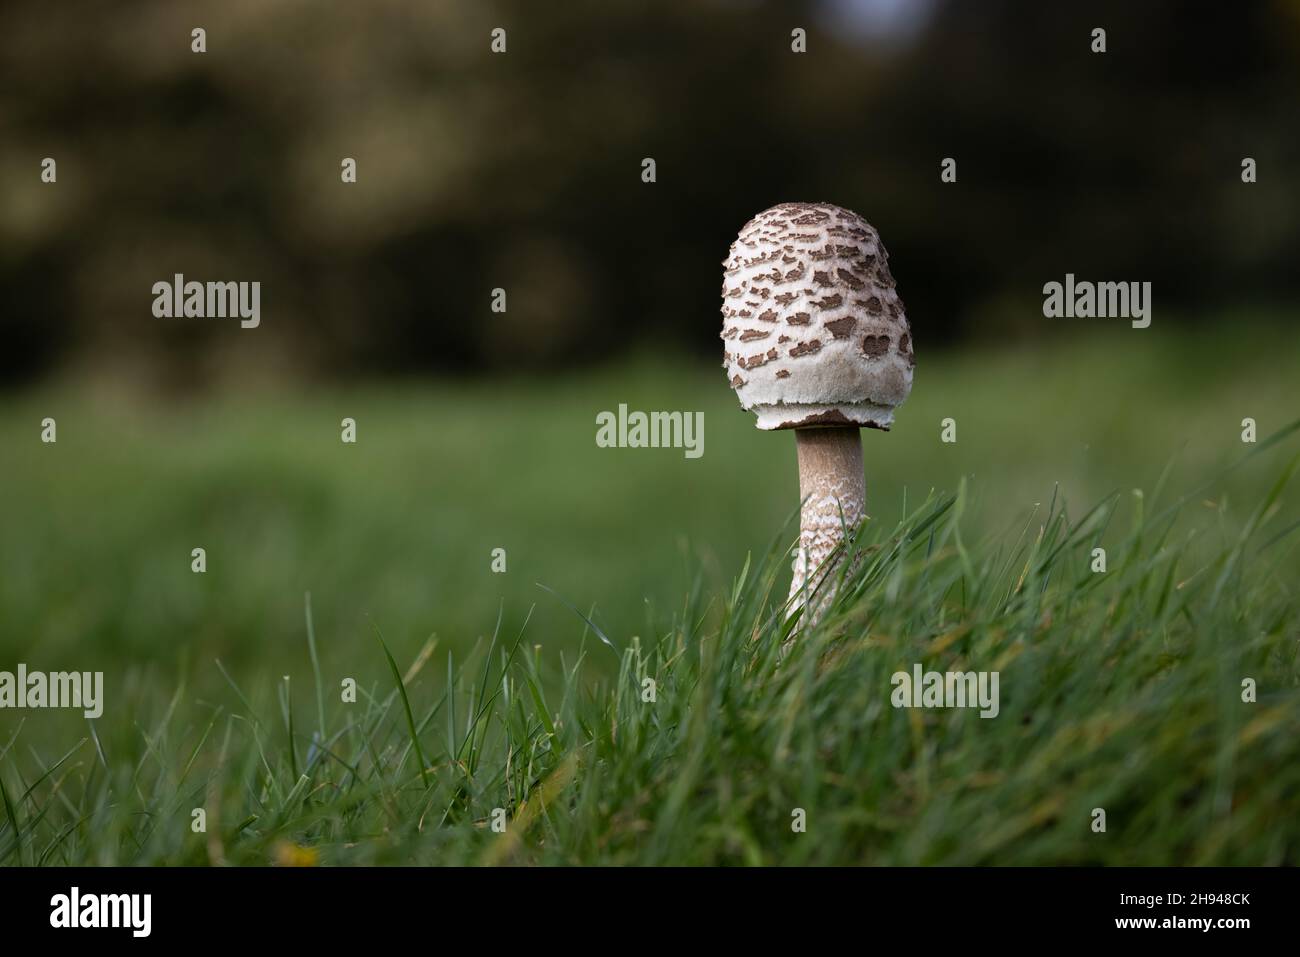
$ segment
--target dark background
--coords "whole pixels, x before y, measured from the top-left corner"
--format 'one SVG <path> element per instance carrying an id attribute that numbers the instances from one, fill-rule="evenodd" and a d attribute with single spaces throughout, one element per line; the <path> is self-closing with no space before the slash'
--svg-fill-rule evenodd
<path id="1" fill-rule="evenodd" d="M 0 20 L 0 383 L 12 386 L 80 367 L 119 371 L 137 383 L 183 389 L 227 384 L 259 371 L 277 378 L 556 369 L 628 352 L 673 350 L 717 357 L 719 265 L 736 230 L 760 208 L 785 200 L 827 200 L 859 210 L 882 231 L 922 355 L 967 341 L 1044 336 L 1041 284 L 1072 271 L 1081 278 L 1152 281 L 1160 310 L 1196 315 L 1288 302 L 1296 296 L 1300 229 L 1295 94 L 1300 85 L 1300 4 L 905 2 L 901 0 L 413 3 L 110 2 L 6 3 Z M 201 280 L 261 280 L 263 324 L 257 335 L 233 334 L 228 322 L 154 320 L 150 286 L 176 272 Z M 338 178 L 342 156 L 357 158 L 360 181 L 347 187 Z M 39 183 L 42 157 L 58 159 L 58 186 Z M 502 286 L 510 297 L 506 315 L 489 311 L 490 290 Z M 206 28 L 208 53 L 190 53 L 189 30 Z M 1092 27 L 1107 28 L 1108 53 L 1090 53 Z M 1258 160 L 1259 183 L 1241 183 L 1242 157 Z M 491 54 L 489 32 L 507 28 L 508 53 Z M 940 183 L 940 160 L 957 159 L 958 183 Z M 791 53 L 792 28 L 808 30 L 808 53 Z M 659 181 L 643 184 L 640 163 L 655 157 Z"/>

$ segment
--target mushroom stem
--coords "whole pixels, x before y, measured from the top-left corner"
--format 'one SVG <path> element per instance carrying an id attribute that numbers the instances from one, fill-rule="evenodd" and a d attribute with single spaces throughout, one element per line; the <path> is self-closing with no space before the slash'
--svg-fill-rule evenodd
<path id="1" fill-rule="evenodd" d="M 801 509 L 800 545 L 794 560 L 790 597 L 790 612 L 795 611 L 824 578 L 840 565 L 838 558 L 828 563 L 827 559 L 843 541 L 846 531 L 853 531 L 865 516 L 865 478 L 859 427 L 803 428 L 795 432 L 800 481 Z M 834 595 L 834 584 L 819 590 L 806 620 L 815 621 Z"/>

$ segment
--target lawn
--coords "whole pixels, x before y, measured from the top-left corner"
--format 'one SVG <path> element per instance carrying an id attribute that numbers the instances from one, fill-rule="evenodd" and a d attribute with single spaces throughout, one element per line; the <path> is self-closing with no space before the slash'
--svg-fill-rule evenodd
<path id="1" fill-rule="evenodd" d="M 755 430 L 716 368 L 662 357 L 540 379 L 235 392 L 211 399 L 161 398 L 102 383 L 64 383 L 0 400 L 0 669 L 104 671 L 105 714 L 91 723 L 72 711 L 0 711 L 0 859 L 8 863 L 538 862 L 745 863 L 1298 863 L 1300 854 L 1300 726 L 1297 504 L 1285 479 L 1300 445 L 1296 432 L 1266 442 L 1299 416 L 1300 348 L 1259 350 L 1257 342 L 1295 340 L 1283 324 L 1237 336 L 1229 321 L 1183 329 L 1173 319 L 1144 331 L 1109 329 L 1042 347 L 921 354 L 914 392 L 890 434 L 864 434 L 869 510 L 861 563 L 830 617 L 778 654 L 788 626 L 779 612 L 798 496 L 792 436 Z M 890 708 L 891 675 L 919 663 L 934 669 L 999 671 L 1000 714 Z M 704 412 L 704 451 L 597 448 L 596 414 L 628 408 Z M 57 419 L 57 444 L 39 442 L 44 417 Z M 1258 421 L 1259 444 L 1241 442 L 1244 417 Z M 357 443 L 340 442 L 342 418 L 356 419 Z M 1107 548 L 1107 573 L 1092 572 L 1093 548 Z M 191 571 L 192 548 L 206 549 L 207 572 Z M 957 442 L 940 441 L 942 419 L 956 420 Z M 1254 679 L 1258 699 L 1242 702 L 1242 679 Z M 341 700 L 345 678 L 356 680 L 356 702 Z M 193 832 L 194 809 L 206 810 L 206 832 Z M 1094 809 L 1106 810 L 1107 831 L 1093 831 Z"/>

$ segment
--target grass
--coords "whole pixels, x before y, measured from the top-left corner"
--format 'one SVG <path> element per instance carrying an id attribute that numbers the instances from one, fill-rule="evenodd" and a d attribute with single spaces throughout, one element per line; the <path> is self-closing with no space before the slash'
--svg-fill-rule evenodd
<path id="1" fill-rule="evenodd" d="M 713 371 L 626 367 L 554 384 L 240 398 L 161 410 L 74 389 L 31 393 L 0 406 L 7 506 L 0 544 L 0 668 L 105 670 L 106 714 L 0 711 L 0 862 L 7 864 L 267 864 L 460 863 L 1271 864 L 1300 862 L 1300 633 L 1296 511 L 1286 497 L 1295 463 L 1294 355 L 1257 358 L 1214 340 L 1149 340 L 1123 354 L 1085 341 L 1066 358 L 1032 353 L 938 359 L 891 436 L 866 436 L 871 519 L 854 548 L 863 556 L 827 618 L 779 653 L 790 626 L 781 611 L 795 498 L 792 447 L 751 428 Z M 594 411 L 623 401 L 640 408 L 704 409 L 707 454 L 694 463 L 666 451 L 594 450 Z M 936 671 L 998 671 L 1000 714 L 890 707 L 891 676 L 917 663 Z M 57 415 L 59 445 L 35 447 L 30 424 Z M 338 444 L 337 419 L 351 413 L 361 427 L 358 447 Z M 1238 422 L 1249 413 L 1261 421 L 1261 443 L 1241 445 Z M 189 547 L 209 545 L 209 573 L 189 573 Z M 959 418 L 957 447 L 937 442 L 942 415 Z M 508 546 L 510 572 L 493 576 L 488 552 Z M 1073 382 L 1070 369 L 1105 366 L 1103 377 Z M 1091 571 L 1096 546 L 1107 549 L 1107 572 Z M 1106 832 L 1093 832 L 1094 808 L 1106 810 Z M 1254 679 L 1256 701 L 1242 701 L 1242 679 Z M 474 416 L 446 416 L 464 402 Z"/>
<path id="2" fill-rule="evenodd" d="M 489 640 L 459 665 L 449 656 L 440 693 L 420 682 L 438 659 L 427 646 L 403 672 L 380 641 L 392 680 L 360 692 L 356 707 L 333 703 L 333 689 L 318 686 L 317 727 L 296 726 L 285 680 L 280 712 L 232 684 L 227 702 L 188 702 L 182 685 L 165 707 L 47 759 L 34 750 L 19 763 L 20 733 L 3 743 L 6 785 L 0 857 L 10 863 L 285 863 L 1284 864 L 1300 860 L 1300 624 L 1292 580 L 1274 564 L 1296 530 L 1273 522 L 1295 457 L 1272 489 L 1226 537 L 1186 527 L 1187 503 L 1114 495 L 1074 520 L 1058 502 L 1032 515 L 1014 538 L 968 543 L 963 534 L 964 492 L 922 503 L 892 528 L 873 522 L 853 547 L 861 557 L 826 618 L 780 651 L 794 626 L 780 611 L 785 565 L 779 547 L 740 573 L 715 616 L 697 588 L 662 632 L 617 646 L 606 635 L 555 661 L 529 642 L 527 621 L 507 628 L 503 615 Z M 892 674 L 916 663 L 938 671 L 991 670 L 1000 673 L 1000 713 L 990 721 L 964 710 L 901 710 L 888 706 Z M 616 677 L 589 685 L 580 676 L 593 654 L 617 660 Z M 1094 546 L 1111 539 L 1109 571 L 1092 572 Z M 207 833 L 190 830 L 195 807 L 207 808 Z M 1244 678 L 1257 683 L 1257 701 L 1243 702 Z M 1106 832 L 1091 829 L 1096 807 L 1106 812 Z M 791 829 L 798 808 L 806 814 L 806 832 Z"/>

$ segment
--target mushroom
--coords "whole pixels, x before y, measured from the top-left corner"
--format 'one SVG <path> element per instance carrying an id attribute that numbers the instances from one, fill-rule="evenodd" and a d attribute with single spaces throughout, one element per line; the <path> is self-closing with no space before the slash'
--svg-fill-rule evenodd
<path id="1" fill-rule="evenodd" d="M 755 412 L 759 430 L 795 429 L 801 496 L 800 543 L 793 565 L 789 612 L 793 614 L 816 592 L 816 603 L 804 616 L 815 621 L 833 596 L 834 584 L 817 588 L 840 563 L 836 550 L 865 517 L 865 484 L 860 427 L 889 431 L 896 407 L 909 395 L 915 365 L 909 328 L 878 232 L 858 214 L 828 203 L 783 203 L 758 214 L 741 229 L 724 264 L 722 334 L 728 379 L 745 409 Z"/>

